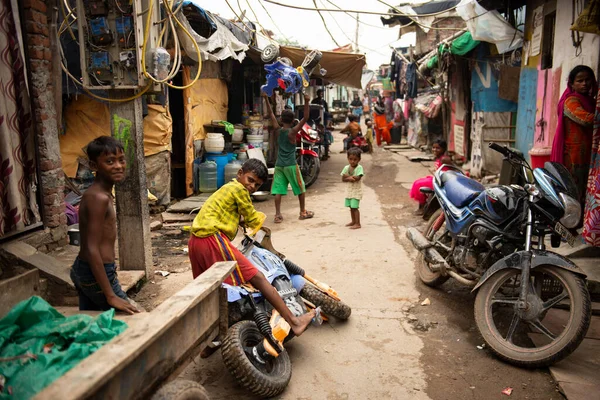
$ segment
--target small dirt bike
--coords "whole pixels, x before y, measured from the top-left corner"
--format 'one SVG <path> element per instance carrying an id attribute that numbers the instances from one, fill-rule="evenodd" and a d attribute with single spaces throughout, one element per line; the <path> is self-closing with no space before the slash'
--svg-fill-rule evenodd
<path id="1" fill-rule="evenodd" d="M 591 304 L 584 273 L 574 263 L 558 254 L 546 250 L 545 238 L 549 236 L 552 247 L 558 247 L 562 239 L 572 245 L 576 239 L 571 232 L 580 223 L 581 211 L 577 188 L 569 172 L 560 164 L 548 162 L 545 167 L 532 170 L 521 154 L 491 142 L 490 148 L 501 153 L 516 170 L 521 172 L 525 186 L 509 185 L 486 188 L 478 182 L 467 177 L 453 166 L 443 165 L 435 172 L 428 209 L 437 209 L 430 218 L 424 234 L 413 228 L 408 229 L 407 236 L 421 254 L 417 262 L 417 269 L 420 279 L 429 286 L 439 286 L 451 277 L 461 283 L 478 289 L 475 301 L 475 321 L 482 336 L 493 352 L 505 361 L 524 367 L 541 367 L 550 365 L 566 357 L 575 350 L 584 338 L 591 320 Z"/>
<path id="2" fill-rule="evenodd" d="M 310 186 L 317 180 L 320 170 L 320 159 L 318 143 L 320 139 L 317 131 L 313 129 L 308 124 L 304 124 L 296 136 L 296 151 L 297 163 L 300 169 L 306 187 Z"/>
<path id="3" fill-rule="evenodd" d="M 229 329 L 227 335 L 223 340 L 221 349 L 223 361 L 230 373 L 243 387 L 261 398 L 276 396 L 284 391 L 291 378 L 291 361 L 283 345 L 294 336 L 287 323 L 259 292 L 250 286 L 234 286 L 223 284 L 227 291 L 229 310 Z M 335 290 L 311 277 L 302 269 L 272 247 L 270 229 L 264 227 L 253 237 L 246 234 L 239 249 L 265 276 L 277 290 L 287 306 L 296 317 L 306 313 L 307 309 L 320 308 L 323 314 L 345 320 L 351 315 L 351 308 L 340 300 Z"/>

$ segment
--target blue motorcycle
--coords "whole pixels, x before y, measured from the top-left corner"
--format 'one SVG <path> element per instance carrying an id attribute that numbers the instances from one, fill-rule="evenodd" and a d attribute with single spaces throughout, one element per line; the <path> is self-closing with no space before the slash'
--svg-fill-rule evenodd
<path id="1" fill-rule="evenodd" d="M 417 262 L 418 275 L 425 284 L 435 288 L 451 278 L 478 291 L 475 300 L 474 310 L 476 324 L 487 345 L 499 358 L 518 366 L 534 368 L 550 365 L 566 357 L 576 349 L 586 335 L 591 319 L 591 303 L 584 273 L 574 263 L 558 254 L 547 250 L 545 246 L 558 247 L 564 242 L 574 245 L 576 229 L 580 224 L 582 212 L 577 188 L 569 172 L 560 164 L 547 162 L 543 168 L 532 169 L 520 153 L 491 142 L 490 148 L 501 153 L 521 176 L 522 185 L 503 185 L 486 188 L 453 166 L 443 165 L 435 172 L 432 190 L 422 190 L 430 195 L 429 214 L 434 210 L 423 233 L 414 228 L 407 229 L 407 237 L 420 253 Z"/>
<path id="2" fill-rule="evenodd" d="M 262 295 L 250 285 L 236 286 L 222 284 L 227 291 L 229 322 L 230 327 L 221 347 L 223 362 L 232 375 L 243 387 L 261 398 L 276 396 L 283 392 L 291 379 L 291 361 L 283 345 L 294 336 L 288 324 Z M 274 249 L 271 240 L 271 234 L 268 228 L 263 227 L 255 236 L 246 235 L 238 248 L 256 267 L 276 289 L 292 313 L 297 316 L 307 313 L 307 309 L 317 309 L 317 325 L 329 315 L 345 321 L 351 315 L 351 309 L 339 299 L 337 292 L 325 284 L 311 277 L 301 268 L 289 260 L 281 253 Z"/>

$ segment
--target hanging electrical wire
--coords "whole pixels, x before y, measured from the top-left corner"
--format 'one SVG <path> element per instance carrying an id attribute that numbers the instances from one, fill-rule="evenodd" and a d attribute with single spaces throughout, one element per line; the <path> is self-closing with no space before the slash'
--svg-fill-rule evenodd
<path id="1" fill-rule="evenodd" d="M 405 13 L 398 10 L 395 7 L 387 5 L 398 12 L 393 13 L 389 12 L 380 12 L 361 10 L 339 9 L 329 9 L 305 7 L 286 4 L 282 3 L 272 0 L 261 0 L 263 1 L 280 6 L 288 8 L 310 11 L 322 11 L 337 12 L 358 13 L 362 14 L 377 15 L 402 16 L 411 17 Z M 422 14 L 418 16 L 420 17 L 437 16 L 452 10 L 458 6 L 458 4 L 448 9 L 441 12 L 426 14 Z"/>
<path id="2" fill-rule="evenodd" d="M 350 42 L 350 43 L 354 43 L 354 39 L 350 38 L 346 33 L 345 31 L 340 25 L 336 19 L 330 12 L 329 14 L 342 33 Z M 315 8 L 316 6 L 316 0 L 312 0 L 315 2 Z M 325 22 L 323 18 L 322 17 L 324 25 L 325 23 Z M 357 42 L 355 45 L 358 46 Z M 338 47 L 340 47 L 339 44 Z"/>
<path id="3" fill-rule="evenodd" d="M 331 38 L 336 45 L 336 46 L 341 47 L 332 34 L 329 30 L 323 16 L 320 11 L 316 10 L 319 15 L 323 23 L 325 29 L 328 33 Z M 317 9 L 317 5 L 316 0 L 313 0 L 314 6 L 315 4 L 315 9 Z"/>
<path id="4" fill-rule="evenodd" d="M 288 38 L 278 26 L 275 22 L 273 18 L 271 16 L 269 12 L 263 3 L 259 0 L 258 2 L 261 6 L 271 21 L 275 27 L 281 34 L 284 39 L 289 43 L 290 41 Z"/>
<path id="5" fill-rule="evenodd" d="M 272 39 L 268 33 L 270 31 L 266 29 L 260 22 L 257 15 L 254 11 L 250 3 L 250 0 L 246 0 L 246 4 L 247 3 L 249 8 L 254 16 L 255 19 L 257 24 L 261 27 L 262 31 L 267 38 L 272 42 L 276 42 L 273 38 Z M 238 2 L 238 7 L 239 5 L 239 0 Z M 241 6 L 240 9 L 241 11 Z"/>
<path id="6" fill-rule="evenodd" d="M 236 18 L 249 30 L 249 32 L 263 37 L 268 40 L 272 42 L 274 40 L 273 39 L 257 31 L 244 22 L 241 16 L 239 16 L 235 10 L 231 5 L 228 0 L 225 0 L 227 5 L 233 13 Z"/>
<path id="7" fill-rule="evenodd" d="M 371 24 L 361 21 L 355 16 L 348 12 L 344 11 L 344 13 L 357 21 L 361 24 L 379 29 L 385 30 L 389 30 L 389 28 L 384 27 Z M 329 0 L 325 0 L 325 1 L 338 9 L 343 11 L 343 9 L 331 1 Z"/>

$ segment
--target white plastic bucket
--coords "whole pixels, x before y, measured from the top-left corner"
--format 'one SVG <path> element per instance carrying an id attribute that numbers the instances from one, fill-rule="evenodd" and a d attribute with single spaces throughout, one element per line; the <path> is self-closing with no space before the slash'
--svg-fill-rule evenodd
<path id="1" fill-rule="evenodd" d="M 250 135 L 258 136 L 263 134 L 263 126 L 262 122 L 251 122 L 250 127 Z"/>
<path id="2" fill-rule="evenodd" d="M 211 153 L 220 153 L 223 151 L 225 143 L 223 135 L 219 133 L 207 133 L 207 137 L 204 142 L 205 150 Z"/>
<path id="3" fill-rule="evenodd" d="M 255 135 L 249 134 L 248 136 L 247 134 L 247 139 L 248 147 L 251 148 L 261 148 L 262 150 L 263 144 L 263 136 L 261 135 Z"/>
<path id="4" fill-rule="evenodd" d="M 232 137 L 232 142 L 235 143 L 241 143 L 243 139 L 243 129 L 239 128 L 235 128 Z"/>

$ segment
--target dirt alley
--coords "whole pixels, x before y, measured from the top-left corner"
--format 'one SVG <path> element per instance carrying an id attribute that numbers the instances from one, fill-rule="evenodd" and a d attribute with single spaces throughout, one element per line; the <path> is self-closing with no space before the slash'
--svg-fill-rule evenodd
<path id="1" fill-rule="evenodd" d="M 449 281 L 436 290 L 426 287 L 415 277 L 413 261 L 416 255 L 404 236 L 407 227 L 424 225 L 425 221 L 412 215 L 414 204 L 409 200 L 406 184 L 428 173 L 428 163 L 412 163 L 403 156 L 377 149 L 373 155 L 363 155 L 365 195 L 361 204 L 362 229 L 353 231 L 343 227 L 349 218 L 349 212 L 343 208 L 343 187 L 338 174 L 346 163 L 345 154 L 337 154 L 341 148 L 341 135 L 336 135 L 331 159 L 323 162 L 319 178 L 307 193 L 307 207 L 316 213 L 314 220 L 297 221 L 297 200 L 289 195 L 283 202 L 284 223 L 273 225 L 274 204 L 272 198 L 255 206 L 268 215 L 267 224 L 273 231 L 273 241 L 276 248 L 318 278 L 332 285 L 354 311 L 348 322 L 331 321 L 320 327 L 309 329 L 302 337 L 293 339 L 287 346 L 293 366 L 292 380 L 281 399 L 469 399 L 501 399 L 507 397 L 500 392 L 507 387 L 514 388 L 510 399 L 562 399 L 547 370 L 526 370 L 513 367 L 498 360 L 485 349 L 478 349 L 483 343 L 473 320 L 473 293 Z M 185 249 L 186 237 L 180 230 L 163 230 L 153 234 L 155 268 L 171 272 L 167 277 L 157 275 L 134 297 L 150 310 L 191 281 L 191 273 Z M 213 399 L 252 399 L 233 380 L 224 367 L 219 352 L 206 359 L 196 359 L 182 374 L 182 378 L 196 380 L 205 386 Z M 432 301 L 430 306 L 419 305 L 426 297 Z"/>

